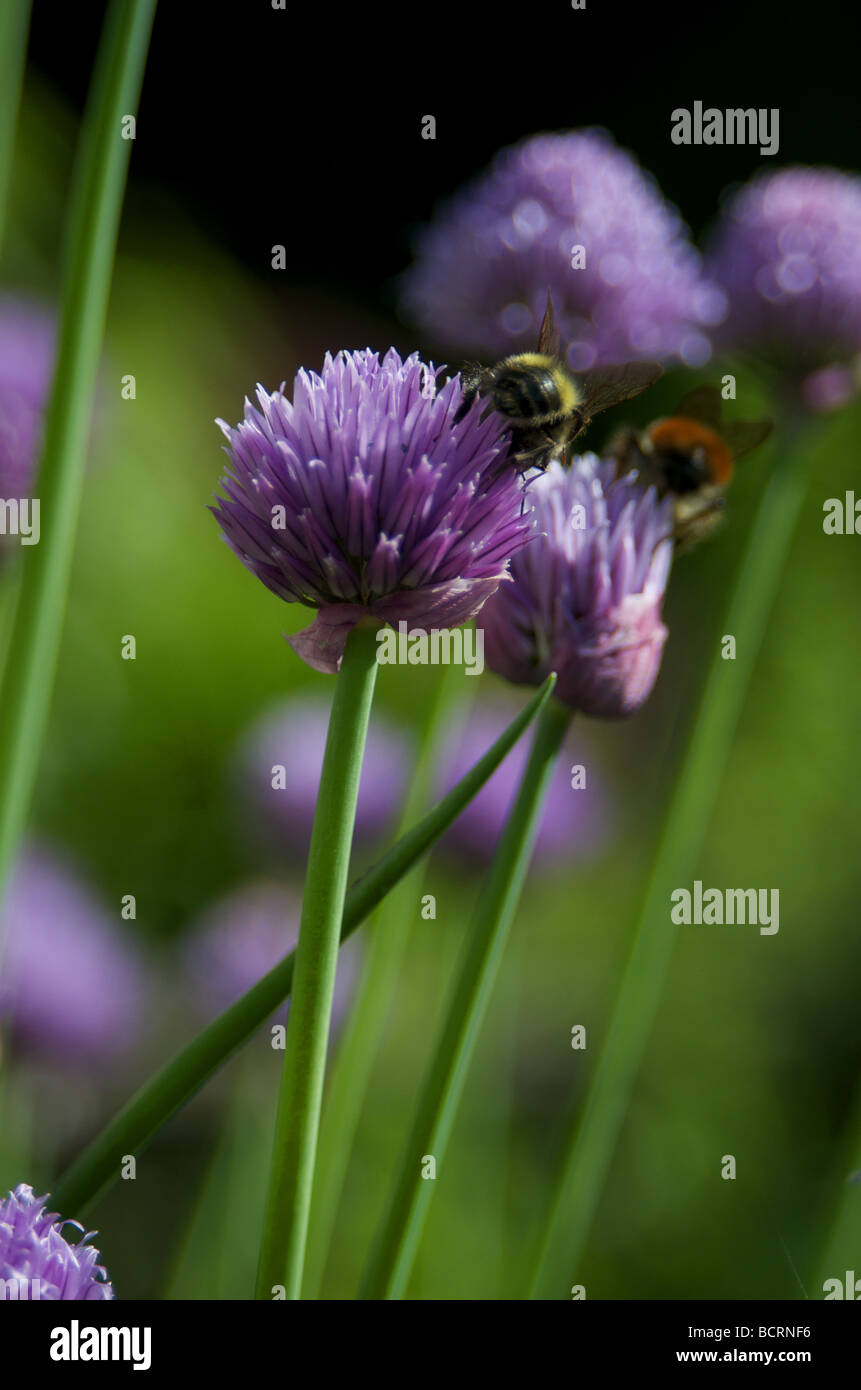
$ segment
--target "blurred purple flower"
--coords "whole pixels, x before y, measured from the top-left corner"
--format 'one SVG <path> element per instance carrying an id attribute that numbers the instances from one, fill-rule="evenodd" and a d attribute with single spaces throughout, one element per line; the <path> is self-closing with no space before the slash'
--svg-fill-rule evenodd
<path id="1" fill-rule="evenodd" d="M 99 1262 L 99 1251 L 87 1243 L 95 1232 L 86 1233 L 77 1221 L 63 1220 L 45 1209 L 46 1197 L 37 1198 L 28 1184 L 21 1184 L 0 1203 L 0 1276 L 6 1301 L 14 1297 L 44 1301 L 88 1301 L 113 1299 L 114 1293 L 105 1268 Z M 82 1240 L 71 1244 L 62 1233 L 67 1224 L 82 1233 Z"/>
<path id="2" fill-rule="evenodd" d="M 535 846 L 534 859 L 545 864 L 561 859 L 567 862 L 596 853 L 607 835 L 608 821 L 606 798 L 594 781 L 595 768 L 579 740 L 569 745 L 554 767 Z M 448 850 L 469 859 L 491 860 L 524 773 L 529 751 L 528 740 L 520 740 L 477 796 L 467 806 L 443 841 Z M 472 711 L 459 738 L 452 745 L 440 771 L 437 790 L 441 796 L 449 791 L 500 736 L 517 711 L 507 706 L 483 704 Z M 587 764 L 587 788 L 573 789 L 570 769 L 574 764 Z"/>
<path id="3" fill-rule="evenodd" d="M 109 1068 L 117 1056 L 129 1050 L 143 1034 L 147 981 L 144 964 L 115 923 L 81 880 L 46 851 L 30 849 L 22 855 L 10 878 L 0 915 L 0 1017 L 8 1017 L 10 1035 L 25 1051 L 59 1062 Z"/>
<path id="4" fill-rule="evenodd" d="M 729 297 L 729 313 L 718 338 L 724 348 L 757 349 L 773 355 L 778 362 L 807 371 L 832 364 L 861 351 L 861 178 L 825 168 L 792 167 L 757 176 L 729 200 L 714 235 L 707 261 L 708 271 L 721 283 Z"/>
<path id="5" fill-rule="evenodd" d="M 814 413 L 828 413 L 844 406 L 858 394 L 859 386 L 857 367 L 834 364 L 819 369 L 809 374 L 802 383 L 802 398 L 806 407 Z"/>
<path id="6" fill-rule="evenodd" d="M 297 945 L 301 909 L 299 902 L 283 884 L 261 879 L 244 884 L 209 907 L 192 927 L 182 946 L 183 963 L 191 994 L 204 1017 L 211 1017 L 227 1008 Z M 332 1015 L 335 1024 L 342 1018 L 350 998 L 355 980 L 357 961 L 355 943 L 348 942 L 340 949 Z"/>
<path id="7" fill-rule="evenodd" d="M 249 811 L 252 834 L 263 836 L 281 855 L 286 851 L 302 861 L 308 853 L 328 727 L 329 704 L 311 696 L 301 696 L 272 705 L 247 731 L 240 742 L 233 770 L 233 780 L 245 820 Z M 408 736 L 375 714 L 369 727 L 361 773 L 354 836 L 355 842 L 373 841 L 387 828 L 400 807 L 411 765 L 411 745 Z M 284 767 L 283 786 L 272 784 L 283 779 L 272 770 Z"/>
<path id="8" fill-rule="evenodd" d="M 31 496 L 41 443 L 43 411 L 51 381 L 55 340 L 55 322 L 46 312 L 28 301 L 8 296 L 0 296 L 0 498 L 21 500 Z M 0 533 L 0 547 L 8 543 L 8 536 Z"/>
<path id="9" fill-rule="evenodd" d="M 667 631 L 659 617 L 672 558 L 672 498 L 659 502 L 653 488 L 644 489 L 632 473 L 617 479 L 615 463 L 587 455 L 575 460 L 568 472 L 555 462 L 529 488 L 536 538 L 512 561 L 513 584 L 505 586 L 484 608 L 485 658 L 492 670 L 515 683 L 537 685 L 554 669 L 558 675 L 555 696 L 573 709 L 595 717 L 616 718 L 633 714 L 648 697 L 657 675 Z"/>
<path id="10" fill-rule="evenodd" d="M 403 277 L 405 311 L 444 344 L 499 357 L 516 350 L 534 347 L 550 291 L 572 369 L 637 358 L 680 358 L 690 366 L 701 366 L 711 355 L 707 332 L 726 310 L 722 294 L 701 278 L 699 258 L 676 211 L 663 199 L 653 179 L 602 130 L 534 136 L 500 153 L 486 174 L 447 203 L 419 241 L 416 265 Z M 585 268 L 572 268 L 572 250 L 585 247 Z"/>
<path id="11" fill-rule="evenodd" d="M 513 469 L 499 469 L 509 443 L 497 415 L 482 422 L 479 402 L 460 423 L 453 423 L 461 398 L 458 378 L 437 389 L 437 371 L 414 355 L 403 361 L 392 348 L 383 358 L 368 350 L 327 355 L 321 375 L 301 370 L 295 379 L 292 403 L 281 390 L 271 395 L 258 387 L 259 411 L 246 400 L 244 420 L 234 430 L 220 420 L 233 470 L 221 481 L 228 498 L 219 497 L 213 511 L 235 553 L 277 596 L 317 608 L 320 614 L 309 628 L 287 640 L 312 668 L 330 673 L 338 670 L 348 632 L 363 616 L 429 628 L 456 626 L 471 620 L 505 575 L 507 558 L 522 544 L 526 529 L 520 514 L 520 488 Z"/>

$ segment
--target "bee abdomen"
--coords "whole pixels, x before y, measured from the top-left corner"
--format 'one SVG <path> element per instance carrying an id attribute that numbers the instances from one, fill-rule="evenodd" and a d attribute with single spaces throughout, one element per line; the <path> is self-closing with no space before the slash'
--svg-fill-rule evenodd
<path id="1" fill-rule="evenodd" d="M 550 368 L 531 366 L 521 367 L 513 364 L 504 368 L 494 380 L 493 391 L 495 405 L 500 412 L 514 419 L 548 423 L 557 418 L 565 411 L 556 377 Z"/>

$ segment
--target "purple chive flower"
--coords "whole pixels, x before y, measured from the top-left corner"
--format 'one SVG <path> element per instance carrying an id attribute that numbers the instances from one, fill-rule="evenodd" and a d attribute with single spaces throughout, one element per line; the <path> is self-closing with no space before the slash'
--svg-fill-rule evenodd
<path id="1" fill-rule="evenodd" d="M 243 812 L 243 821 L 250 826 L 255 836 L 261 836 L 282 855 L 286 850 L 293 858 L 304 859 L 308 853 L 328 727 L 328 704 L 312 696 L 301 696 L 278 703 L 267 710 L 242 738 L 235 761 L 233 779 Z M 398 729 L 375 715 L 369 727 L 361 774 L 354 834 L 356 843 L 375 840 L 388 827 L 400 807 L 411 762 L 410 739 Z"/>
<path id="2" fill-rule="evenodd" d="M 337 671 L 348 632 L 363 617 L 427 628 L 456 626 L 471 620 L 505 575 L 507 558 L 523 543 L 527 528 L 520 514 L 521 493 L 514 470 L 499 468 L 509 442 L 496 415 L 482 422 L 479 404 L 461 422 L 453 423 L 461 398 L 458 378 L 437 387 L 437 370 L 414 354 L 403 361 L 392 348 L 382 359 L 370 350 L 327 355 L 320 375 L 302 370 L 295 379 L 292 402 L 281 390 L 271 395 L 258 387 L 259 411 L 246 400 L 244 421 L 233 429 L 220 420 L 233 470 L 221 481 L 226 494 L 213 510 L 234 552 L 277 596 L 319 609 L 312 626 L 287 640 L 314 670 Z"/>
<path id="3" fill-rule="evenodd" d="M 554 767 L 535 846 L 534 860 L 545 865 L 596 854 L 607 835 L 608 824 L 606 797 L 594 780 L 596 769 L 579 741 L 570 743 Z M 460 815 L 442 842 L 451 853 L 486 862 L 492 857 L 524 773 L 529 749 L 528 740 L 520 740 L 485 786 Z M 440 773 L 437 790 L 441 796 L 449 791 L 500 736 L 516 712 L 506 705 L 482 705 L 472 711 L 459 738 L 451 746 Z M 574 790 L 570 770 L 576 764 L 587 765 L 587 787 Z"/>
<path id="4" fill-rule="evenodd" d="M 114 1299 L 114 1293 L 105 1268 L 99 1262 L 99 1251 L 87 1243 L 96 1232 L 86 1232 L 77 1221 L 61 1220 L 57 1214 L 46 1212 L 45 1205 L 47 1198 L 35 1196 L 31 1187 L 20 1183 L 0 1204 L 0 1280 L 6 1301 L 13 1298 L 49 1301 L 85 1301 Z M 62 1232 L 67 1224 L 83 1234 L 79 1243 L 70 1243 Z"/>
<path id="5" fill-rule="evenodd" d="M 27 301 L 0 295 L 0 498 L 20 500 L 31 496 L 41 443 L 43 410 L 52 375 L 55 337 L 54 321 L 48 314 Z M 0 536 L 0 545 L 7 538 Z"/>
<path id="6" fill-rule="evenodd" d="M 243 885 L 212 905 L 192 927 L 182 949 L 184 969 L 191 994 L 203 1016 L 211 1017 L 227 1008 L 297 945 L 301 909 L 298 899 L 282 883 L 261 879 Z M 332 1016 L 335 1024 L 343 1017 L 355 982 L 357 959 L 355 944 L 348 942 L 340 949 Z"/>
<path id="7" fill-rule="evenodd" d="M 142 1036 L 147 989 L 144 966 L 115 919 L 111 917 L 76 875 L 45 851 L 30 849 L 24 853 L 12 873 L 0 914 L 0 1019 L 8 1020 L 8 1034 L 26 1053 L 70 1065 L 110 1067 L 116 1057 L 128 1051 Z"/>
<path id="8" fill-rule="evenodd" d="M 729 200 L 712 241 L 707 267 L 729 295 L 729 314 L 719 333 L 722 347 L 758 350 L 797 370 L 810 371 L 848 359 L 861 350 L 861 178 L 826 168 L 793 167 L 755 177 Z"/>
<path id="9" fill-rule="evenodd" d="M 484 608 L 485 659 L 493 671 L 516 683 L 537 685 L 554 669 L 559 676 L 555 694 L 563 703 L 592 717 L 617 718 L 633 714 L 647 698 L 656 678 L 667 631 L 659 617 L 672 557 L 672 498 L 659 502 L 653 488 L 644 489 L 632 473 L 617 479 L 615 463 L 584 455 L 567 471 L 555 462 L 529 487 L 536 538 L 512 561 L 513 584 L 505 586 Z"/>
<path id="10" fill-rule="evenodd" d="M 726 310 L 722 294 L 701 278 L 699 258 L 675 209 L 664 201 L 653 179 L 601 130 L 535 136 L 499 153 L 488 173 L 447 203 L 420 239 L 416 264 L 403 278 L 403 309 L 441 342 L 495 357 L 535 346 L 549 291 L 572 369 L 639 358 L 679 358 L 690 366 L 701 366 L 711 355 L 707 332 Z M 585 248 L 585 268 L 572 268 L 574 247 Z"/>

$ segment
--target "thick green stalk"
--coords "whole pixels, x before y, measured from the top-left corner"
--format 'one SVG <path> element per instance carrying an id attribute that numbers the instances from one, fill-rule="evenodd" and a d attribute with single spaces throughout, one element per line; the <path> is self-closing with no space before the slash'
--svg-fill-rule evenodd
<path id="1" fill-rule="evenodd" d="M 299 1299 L 304 1261 L 334 986 L 361 768 L 378 666 L 377 625 L 357 624 L 348 637 L 333 700 L 308 859 L 269 1184 L 260 1255 L 257 1297 L 272 1298 L 273 1286 L 283 1284 L 289 1299 Z"/>
<path id="2" fill-rule="evenodd" d="M 724 662 L 716 634 L 715 651 L 668 808 L 649 887 L 608 1032 L 579 1127 L 574 1129 L 541 1243 L 530 1294 L 533 1299 L 567 1299 L 572 1282 L 583 1283 L 581 1258 L 643 1054 L 652 1028 L 676 930 L 670 919 L 670 893 L 693 879 L 733 737 L 805 493 L 807 477 L 806 441 L 796 439 L 788 455 L 784 455 L 759 505 L 746 545 L 732 597 L 719 632 L 736 638 L 736 660 Z"/>
<path id="3" fill-rule="evenodd" d="M 8 199 L 15 145 L 15 136 L 25 64 L 31 5 L 31 0 L 5 0 L 0 7 L 0 248 L 2 248 L 8 209 Z"/>
<path id="4" fill-rule="evenodd" d="M 399 1299 L 406 1289 L 435 1181 L 422 1173 L 427 1159 L 434 1159 L 436 1177 L 441 1168 L 468 1069 L 530 862 L 544 794 L 559 750 L 570 723 L 570 712 L 554 700 L 547 705 L 538 723 L 526 771 L 473 914 L 456 977 L 456 983 L 450 1006 L 422 1092 L 410 1136 L 403 1154 L 392 1198 L 362 1287 L 363 1299 Z"/>
<path id="5" fill-rule="evenodd" d="M 316 1299 L 319 1293 L 344 1181 L 370 1078 L 410 933 L 417 919 L 424 868 L 423 862 L 404 878 L 386 898 L 368 931 L 359 986 L 332 1065 L 320 1133 L 317 1182 L 312 1207 L 303 1291 L 304 1299 Z M 451 737 L 450 722 L 455 691 L 463 690 L 463 672 L 451 666 L 443 670 L 402 814 L 399 831 L 401 835 L 430 801 L 433 780 L 445 742 Z M 466 681 L 467 687 L 474 687 L 475 681 Z"/>
<path id="6" fill-rule="evenodd" d="M 86 112 L 72 194 L 57 360 L 38 485 L 41 508 L 40 544 L 24 548 L 20 594 L 10 641 L 0 708 L 0 891 L 15 853 L 28 812 L 50 705 L 83 483 L 86 447 L 98 364 L 102 343 L 131 141 L 122 137 L 122 118 L 136 111 L 156 0 L 116 0 L 108 15 Z"/>
<path id="7" fill-rule="evenodd" d="M 156 1133 L 253 1034 L 291 993 L 295 952 L 290 952 L 265 976 L 203 1030 L 142 1087 L 86 1149 L 52 1191 L 53 1206 L 64 1215 L 80 1217 L 105 1187 L 118 1179 L 124 1154 L 139 1154 Z M 549 698 L 556 678 L 551 677 L 475 766 L 408 834 L 404 836 L 347 892 L 341 928 L 341 941 L 347 939 L 380 903 L 385 896 L 442 835 L 487 782 Z"/>

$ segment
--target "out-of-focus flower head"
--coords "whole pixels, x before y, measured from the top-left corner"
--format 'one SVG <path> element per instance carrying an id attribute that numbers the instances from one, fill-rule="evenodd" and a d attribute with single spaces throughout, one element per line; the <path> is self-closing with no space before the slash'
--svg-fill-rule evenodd
<path id="1" fill-rule="evenodd" d="M 148 983 L 145 964 L 98 900 L 73 872 L 45 850 L 32 848 L 25 851 L 11 874 L 0 915 L 0 1015 L 11 1038 L 28 1054 L 71 1066 L 110 1068 L 115 1060 L 130 1050 L 143 1034 Z"/>
<path id="2" fill-rule="evenodd" d="M 853 365 L 835 364 L 821 368 L 807 375 L 802 383 L 802 397 L 805 407 L 815 413 L 827 413 L 840 409 L 855 397 L 861 388 L 861 374 L 857 358 Z"/>
<path id="3" fill-rule="evenodd" d="M 707 268 L 727 292 L 730 311 L 718 334 L 721 347 L 757 351 L 798 374 L 838 365 L 861 351 L 861 178 L 827 168 L 791 167 L 760 175 L 737 191 L 727 202 L 709 248 Z M 808 404 L 818 409 L 834 408 L 834 376 L 811 382 Z"/>
<path id="4" fill-rule="evenodd" d="M 232 770 L 232 780 L 246 826 L 280 854 L 303 861 L 308 852 L 328 730 L 329 704 L 307 694 L 282 701 L 267 709 L 241 738 Z M 354 832 L 355 843 L 370 843 L 387 829 L 400 807 L 411 763 L 411 745 L 409 736 L 377 714 L 369 726 L 361 772 Z"/>
<path id="5" fill-rule="evenodd" d="M 94 1232 L 85 1233 L 83 1227 L 71 1220 L 61 1221 L 58 1215 L 45 1210 L 46 1197 L 37 1198 L 28 1184 L 20 1184 L 0 1204 L 0 1280 L 7 1300 L 12 1298 L 51 1301 L 69 1300 L 76 1301 L 111 1300 L 115 1295 L 106 1270 L 99 1262 L 99 1251 L 88 1243 Z M 62 1233 L 67 1224 L 82 1232 L 83 1238 L 77 1243 L 70 1243 Z"/>
<path id="6" fill-rule="evenodd" d="M 246 401 L 244 420 L 234 429 L 220 420 L 233 470 L 221 482 L 226 494 L 213 510 L 234 552 L 277 596 L 319 609 L 312 627 L 288 639 L 299 655 L 317 671 L 337 671 L 349 630 L 363 617 L 427 628 L 456 626 L 471 620 L 505 575 L 507 561 L 526 537 L 515 470 L 499 468 L 509 442 L 497 415 L 482 421 L 479 402 L 458 424 L 453 420 L 462 400 L 458 377 L 437 388 L 437 371 L 414 354 L 403 361 L 392 348 L 383 358 L 369 350 L 326 355 L 322 373 L 298 372 L 291 401 L 282 390 L 271 395 L 258 387 L 259 410 Z"/>
<path id="7" fill-rule="evenodd" d="M 722 293 L 701 277 L 699 258 L 676 211 L 663 199 L 653 179 L 602 130 L 534 136 L 498 154 L 489 172 L 446 204 L 418 242 L 416 265 L 403 277 L 404 311 L 445 344 L 498 357 L 535 346 L 550 290 L 569 365 L 576 370 L 638 358 L 678 358 L 690 366 L 701 366 L 710 356 L 709 331 L 726 310 Z M 585 249 L 585 267 L 573 268 L 576 247 Z"/>
<path id="8" fill-rule="evenodd" d="M 288 888 L 277 882 L 259 879 L 244 884 L 210 906 L 191 928 L 182 948 L 184 968 L 191 995 L 204 1017 L 211 1017 L 227 1008 L 297 945 L 301 905 Z M 339 953 L 332 1018 L 336 1024 L 343 1016 L 353 989 L 357 964 L 356 943 L 346 942 Z"/>
<path id="9" fill-rule="evenodd" d="M 21 499 L 30 496 L 41 442 L 43 410 L 51 380 L 55 342 L 55 327 L 52 316 L 26 300 L 4 295 L 0 299 L 0 497 Z"/>
<path id="10" fill-rule="evenodd" d="M 559 676 L 554 695 L 574 710 L 594 717 L 617 718 L 633 714 L 649 695 L 657 675 L 667 631 L 659 616 L 672 558 L 672 498 L 659 501 L 654 488 L 644 489 L 633 473 L 618 478 L 615 463 L 584 454 L 567 471 L 556 461 L 529 488 L 536 538 L 512 561 L 513 584 L 507 585 L 486 605 L 481 621 L 485 635 L 485 657 L 490 668 L 515 683 L 537 685 L 554 669 Z"/>
<path id="11" fill-rule="evenodd" d="M 585 757 L 581 740 L 574 742 L 556 763 L 547 793 L 533 858 L 544 866 L 558 860 L 567 863 L 597 853 L 607 836 L 609 815 L 606 794 L 595 778 L 594 760 Z M 476 797 L 466 807 L 442 842 L 450 852 L 474 860 L 488 861 L 494 853 L 525 770 L 528 753 L 528 740 L 520 740 Z M 483 702 L 472 710 L 459 737 L 454 741 L 440 770 L 438 789 L 440 796 L 448 792 L 503 733 L 516 712 L 506 705 Z M 587 787 L 572 788 L 571 766 L 589 765 Z"/>

